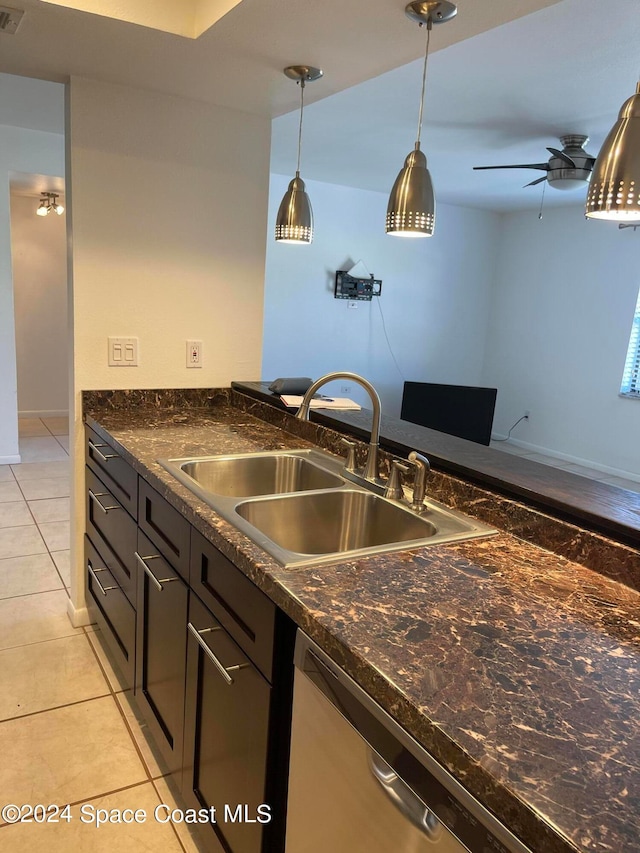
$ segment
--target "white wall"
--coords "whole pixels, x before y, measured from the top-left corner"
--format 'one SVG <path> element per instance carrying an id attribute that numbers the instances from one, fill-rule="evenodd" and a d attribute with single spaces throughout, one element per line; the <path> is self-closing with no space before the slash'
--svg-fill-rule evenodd
<path id="1" fill-rule="evenodd" d="M 270 121 L 255 116 L 166 95 L 72 77 L 68 99 L 68 192 L 72 228 L 71 267 L 73 282 L 75 457 L 75 495 L 82 495 L 83 462 L 81 412 L 82 389 L 225 386 L 234 378 L 260 375 L 261 360 L 265 235 L 267 216 Z M 139 336 L 141 365 L 137 368 L 109 368 L 107 364 L 107 336 Z M 72 588 L 75 621 L 82 620 L 82 536 L 84 512 L 81 498 L 74 503 L 75 539 L 72 545 L 76 576 Z M 186 339 L 203 340 L 204 369 L 186 369 Z"/>
<path id="2" fill-rule="evenodd" d="M 35 215 L 39 199 L 11 193 L 11 242 L 13 271 L 18 401 L 19 414 L 43 416 L 67 412 L 69 403 L 68 374 L 68 359 L 69 355 L 67 314 L 66 217 L 53 214 L 43 217 Z M 64 196 L 58 200 L 64 205 Z"/>
<path id="3" fill-rule="evenodd" d="M 290 177 L 271 175 L 265 287 L 265 314 L 262 377 L 307 376 L 314 378 L 333 370 L 348 370 L 361 374 L 374 383 L 382 398 L 384 412 L 399 417 L 403 380 L 480 384 L 499 218 L 496 214 L 444 205 L 438 205 L 436 231 L 432 239 L 408 240 L 384 234 L 387 195 L 306 180 L 314 212 L 315 234 L 312 245 L 277 244 L 273 239 L 275 216 Z M 349 309 L 347 301 L 334 299 L 335 271 L 348 268 L 361 259 L 371 273 L 383 280 L 382 295 L 369 302 L 359 302 L 357 310 Z M 389 340 L 400 369 L 395 365 L 386 341 L 380 310 L 383 314 Z M 351 396 L 366 406 L 368 398 L 353 385 Z M 341 383 L 335 384 L 332 393 L 338 393 Z"/>
<path id="4" fill-rule="evenodd" d="M 19 462 L 17 422 L 17 388 L 13 290 L 11 256 L 10 209 L 10 179 L 13 172 L 55 176 L 64 176 L 64 139 L 59 135 L 10 126 L 0 125 L 0 463 Z M 60 106 L 62 109 L 62 87 L 60 87 Z"/>
<path id="5" fill-rule="evenodd" d="M 640 234 L 605 222 L 585 221 L 582 205 L 547 209 L 541 222 L 533 211 L 504 215 L 501 233 L 499 260 L 489 327 L 483 382 L 499 387 L 494 431 L 504 434 L 525 410 L 531 410 L 531 417 L 514 431 L 513 437 L 532 446 L 581 461 L 587 461 L 624 472 L 640 473 L 640 401 L 618 397 L 640 279 L 638 268 Z"/>

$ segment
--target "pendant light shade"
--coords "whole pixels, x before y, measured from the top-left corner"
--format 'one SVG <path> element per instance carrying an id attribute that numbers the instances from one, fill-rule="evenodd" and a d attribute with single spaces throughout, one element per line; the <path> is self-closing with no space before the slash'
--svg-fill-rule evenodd
<path id="1" fill-rule="evenodd" d="M 386 232 L 407 237 L 432 236 L 435 222 L 435 200 L 433 187 L 425 156 L 416 142 L 416 148 L 406 157 L 404 166 L 398 175 L 392 189 L 387 207 Z"/>
<path id="2" fill-rule="evenodd" d="M 276 241 L 287 243 L 311 243 L 313 239 L 313 215 L 310 200 L 306 190 L 304 182 L 296 171 L 296 177 L 290 181 L 288 188 L 281 202 L 276 219 L 275 234 Z"/>
<path id="3" fill-rule="evenodd" d="M 638 83 L 635 94 L 623 104 L 617 121 L 607 136 L 594 165 L 590 181 L 585 212 L 588 218 L 601 219 L 622 222 L 640 222 L 640 83 Z"/>
<path id="4" fill-rule="evenodd" d="M 284 69 L 285 75 L 290 79 L 296 80 L 301 88 L 301 99 L 298 144 L 297 165 L 295 177 L 291 181 L 278 209 L 275 228 L 275 238 L 277 242 L 290 243 L 302 245 L 311 243 L 313 239 L 313 215 L 310 200 L 305 188 L 305 184 L 300 175 L 300 165 L 302 141 L 302 126 L 304 106 L 304 88 L 306 83 L 320 78 L 323 74 L 321 69 L 308 66 L 290 66 Z"/>
<path id="5" fill-rule="evenodd" d="M 434 23 L 441 23 L 452 19 L 457 13 L 456 5 L 446 0 L 415 0 L 406 6 L 405 13 L 412 20 L 427 28 L 427 36 L 422 78 L 422 87 L 418 123 L 417 139 L 414 148 L 405 159 L 404 165 L 397 177 L 391 191 L 387 208 L 386 225 L 386 233 L 396 236 L 409 237 L 428 237 L 433 235 L 435 224 L 435 199 L 432 181 L 427 165 L 426 158 L 420 147 L 430 35 Z"/>

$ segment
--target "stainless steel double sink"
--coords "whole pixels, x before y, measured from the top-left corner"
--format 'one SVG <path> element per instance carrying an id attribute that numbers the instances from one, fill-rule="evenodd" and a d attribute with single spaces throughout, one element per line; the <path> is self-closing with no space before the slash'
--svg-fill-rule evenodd
<path id="1" fill-rule="evenodd" d="M 157 460 L 165 469 L 217 512 L 286 567 L 319 565 L 364 556 L 462 540 L 496 533 L 495 529 L 427 498 L 427 511 L 419 515 L 400 502 L 387 499 L 346 478 L 341 459 L 317 449 L 305 449 L 206 457 Z"/>

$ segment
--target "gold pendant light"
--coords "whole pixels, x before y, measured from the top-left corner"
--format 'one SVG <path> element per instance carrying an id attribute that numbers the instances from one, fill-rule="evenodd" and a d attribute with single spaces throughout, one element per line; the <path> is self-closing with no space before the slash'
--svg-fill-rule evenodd
<path id="1" fill-rule="evenodd" d="M 623 104 L 617 121 L 606 138 L 594 165 L 590 180 L 585 213 L 588 218 L 601 219 L 625 223 L 640 222 L 640 81 L 635 93 Z"/>
<path id="2" fill-rule="evenodd" d="M 417 0 L 407 5 L 405 12 L 408 17 L 427 29 L 427 37 L 423 70 L 417 137 L 414 150 L 409 153 L 392 189 L 387 207 L 386 232 L 394 236 L 411 237 L 427 237 L 433 234 L 435 223 L 435 198 L 430 174 L 428 170 L 426 158 L 420 146 L 427 67 L 431 29 L 433 24 L 446 22 L 456 16 L 457 10 L 455 5 L 445 0 Z"/>
<path id="3" fill-rule="evenodd" d="M 319 79 L 324 74 L 321 69 L 308 66 L 290 66 L 284 69 L 284 74 L 289 78 L 297 81 L 301 89 L 301 99 L 296 176 L 291 181 L 280 205 L 276 219 L 275 238 L 277 242 L 301 244 L 310 244 L 313 239 L 313 215 L 310 201 L 303 181 L 300 176 L 300 166 L 302 135 L 302 125 L 304 105 L 304 89 L 306 83 Z"/>

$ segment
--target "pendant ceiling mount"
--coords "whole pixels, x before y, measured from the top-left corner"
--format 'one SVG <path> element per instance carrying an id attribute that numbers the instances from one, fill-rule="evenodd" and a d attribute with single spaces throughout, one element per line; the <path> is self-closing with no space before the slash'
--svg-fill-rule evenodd
<path id="1" fill-rule="evenodd" d="M 297 82 L 312 82 L 322 77 L 323 75 L 323 70 L 315 67 L 303 65 L 293 65 L 285 68 L 284 71 L 285 76 Z"/>
<path id="2" fill-rule="evenodd" d="M 433 24 L 443 23 L 452 19 L 457 13 L 457 8 L 455 4 L 444 0 L 415 0 L 406 6 L 405 12 L 408 17 L 422 26 L 429 24 L 429 21 Z"/>

